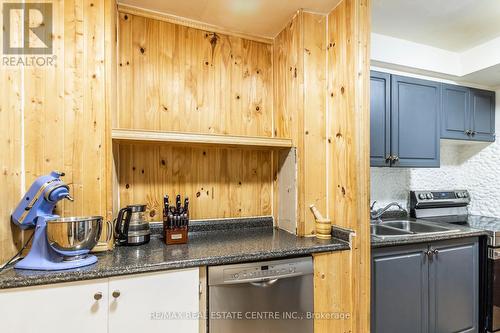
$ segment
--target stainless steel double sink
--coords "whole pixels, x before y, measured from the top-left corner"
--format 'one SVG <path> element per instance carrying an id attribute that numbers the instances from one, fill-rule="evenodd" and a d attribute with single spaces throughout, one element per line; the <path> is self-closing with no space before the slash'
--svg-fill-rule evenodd
<path id="1" fill-rule="evenodd" d="M 459 230 L 429 222 L 412 219 L 401 219 L 399 220 L 387 220 L 379 222 L 371 223 L 371 235 L 375 237 L 384 239 L 385 238 L 420 236 L 424 234 L 437 234 L 455 232 Z"/>

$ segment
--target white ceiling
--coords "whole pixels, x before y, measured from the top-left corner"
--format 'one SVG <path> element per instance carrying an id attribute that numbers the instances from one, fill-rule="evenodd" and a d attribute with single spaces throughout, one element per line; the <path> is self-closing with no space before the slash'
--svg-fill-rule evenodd
<path id="1" fill-rule="evenodd" d="M 455 52 L 461 52 L 483 43 L 496 37 L 500 36 L 500 0 L 372 0 L 372 30 L 377 33 L 428 45 Z"/>
<path id="2" fill-rule="evenodd" d="M 199 21 L 235 31 L 263 37 L 275 37 L 283 28 L 294 13 L 300 8 L 320 13 L 329 13 L 341 0 L 168 0 L 164 1 L 152 0 L 119 0 L 119 3 L 179 16 Z"/>

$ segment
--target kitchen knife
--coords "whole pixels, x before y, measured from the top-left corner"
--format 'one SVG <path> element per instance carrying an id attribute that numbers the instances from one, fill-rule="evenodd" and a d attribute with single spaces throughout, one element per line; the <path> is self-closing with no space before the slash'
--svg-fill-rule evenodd
<path id="1" fill-rule="evenodd" d="M 168 195 L 165 195 L 163 199 L 164 209 L 164 217 L 167 217 L 168 216 L 169 208 L 169 199 Z"/>
<path id="2" fill-rule="evenodd" d="M 179 195 L 177 195 L 176 200 L 176 206 L 178 216 L 180 214 L 181 202 L 181 196 Z"/>

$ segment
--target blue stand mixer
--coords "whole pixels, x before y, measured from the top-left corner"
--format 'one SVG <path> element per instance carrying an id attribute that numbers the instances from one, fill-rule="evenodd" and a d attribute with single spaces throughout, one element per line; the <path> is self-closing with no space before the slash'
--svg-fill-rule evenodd
<path id="1" fill-rule="evenodd" d="M 73 200 L 69 192 L 69 187 L 59 178 L 65 174 L 53 170 L 49 175 L 42 176 L 36 179 L 18 205 L 11 217 L 12 222 L 22 229 L 35 228 L 33 242 L 28 255 L 14 266 L 17 269 L 40 270 L 59 270 L 70 269 L 90 265 L 97 262 L 97 257 L 88 254 L 91 248 L 95 246 L 100 236 L 102 224 L 102 217 L 68 218 L 61 218 L 53 213 L 56 204 L 63 199 Z"/>

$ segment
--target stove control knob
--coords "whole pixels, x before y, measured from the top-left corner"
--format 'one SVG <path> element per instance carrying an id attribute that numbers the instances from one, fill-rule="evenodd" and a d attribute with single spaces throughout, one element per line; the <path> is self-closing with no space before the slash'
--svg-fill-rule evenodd
<path id="1" fill-rule="evenodd" d="M 426 195 L 427 199 L 432 199 L 433 197 L 434 196 L 430 193 L 427 193 Z"/>
<path id="2" fill-rule="evenodd" d="M 420 193 L 419 196 L 419 198 L 423 200 L 426 199 L 426 195 L 424 193 Z"/>

